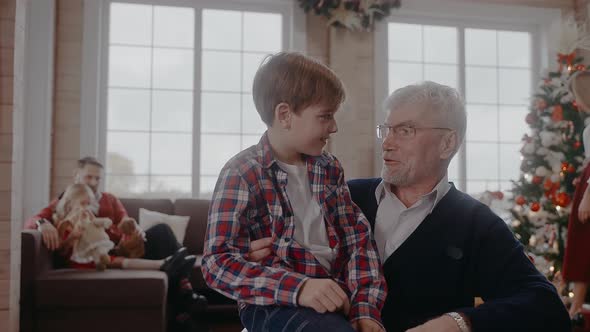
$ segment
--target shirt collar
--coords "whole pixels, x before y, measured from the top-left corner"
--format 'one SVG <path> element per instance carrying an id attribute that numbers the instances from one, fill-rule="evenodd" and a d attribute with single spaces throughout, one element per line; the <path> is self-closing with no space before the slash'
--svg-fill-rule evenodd
<path id="1" fill-rule="evenodd" d="M 446 173 L 442 178 L 432 190 L 428 193 L 422 196 L 422 198 L 429 197 L 435 195 L 434 203 L 428 212 L 431 213 L 434 208 L 446 194 L 447 194 L 451 187 L 451 185 L 448 181 L 448 177 Z M 386 184 L 382 179 L 375 191 L 375 195 L 378 205 L 382 200 L 385 196 L 387 192 Z"/>

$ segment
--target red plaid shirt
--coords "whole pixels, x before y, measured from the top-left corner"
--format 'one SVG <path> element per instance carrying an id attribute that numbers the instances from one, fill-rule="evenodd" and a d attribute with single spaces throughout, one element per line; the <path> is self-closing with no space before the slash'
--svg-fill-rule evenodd
<path id="1" fill-rule="evenodd" d="M 286 191 L 287 173 L 280 168 L 273 157 L 266 133 L 257 145 L 244 150 L 229 161 L 221 171 L 210 205 L 202 269 L 207 284 L 221 293 L 242 303 L 266 305 L 297 306 L 297 293 L 308 278 L 333 278 L 347 293 L 351 301 L 350 321 L 368 317 L 380 323 L 380 314 L 386 295 L 386 285 L 368 222 L 358 207 L 352 202 L 339 161 L 327 152 L 318 157 L 307 157 L 306 161 L 312 194 L 323 210 L 330 247 L 338 251 L 330 271 L 326 270 L 309 251 L 293 240 L 295 227 L 293 213 Z M 247 261 L 245 257 L 249 250 L 250 241 L 273 236 L 272 254 L 259 263 Z"/>

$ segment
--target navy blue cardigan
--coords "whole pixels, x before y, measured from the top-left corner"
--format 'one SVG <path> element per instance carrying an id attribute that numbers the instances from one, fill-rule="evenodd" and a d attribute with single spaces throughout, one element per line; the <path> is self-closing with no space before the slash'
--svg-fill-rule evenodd
<path id="1" fill-rule="evenodd" d="M 539 273 L 524 253 L 523 248 L 503 221 L 486 206 L 469 196 L 452 187 L 430 214 L 410 236 L 385 262 L 383 266 L 389 291 L 381 316 L 388 332 L 404 331 L 447 312 L 456 311 L 463 313 L 469 317 L 474 332 L 487 331 L 539 331 L 564 332 L 571 331 L 569 316 L 554 287 L 544 276 Z M 375 191 L 381 179 L 355 179 L 348 182 L 352 199 L 366 215 L 373 229 L 377 210 Z M 474 309 L 474 297 L 482 297 L 485 303 Z"/>

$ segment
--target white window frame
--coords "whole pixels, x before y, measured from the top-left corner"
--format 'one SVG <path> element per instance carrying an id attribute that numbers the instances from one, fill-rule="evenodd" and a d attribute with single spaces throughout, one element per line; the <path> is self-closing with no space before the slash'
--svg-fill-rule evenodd
<path id="1" fill-rule="evenodd" d="M 84 0 L 84 19 L 81 102 L 80 156 L 90 155 L 95 156 L 100 160 L 106 161 L 107 119 L 108 65 L 109 9 L 112 2 L 153 5 L 189 7 L 196 9 L 195 21 L 194 64 L 195 73 L 193 88 L 194 97 L 193 102 L 194 107 L 200 106 L 201 88 L 200 74 L 201 66 L 201 14 L 203 9 L 213 9 L 262 12 L 277 12 L 283 14 L 283 49 L 306 53 L 306 24 L 305 14 L 296 0 L 205 0 L 201 1 L 187 0 Z M 192 174 L 192 195 L 197 198 L 200 194 L 200 116 L 199 112 L 193 112 L 193 151 Z M 101 190 L 104 190 L 105 180 L 101 184 Z"/>
<path id="2" fill-rule="evenodd" d="M 535 91 L 536 82 L 540 77 L 541 70 L 551 64 L 556 54 L 550 50 L 548 43 L 551 26 L 561 21 L 561 10 L 518 6 L 460 3 L 443 3 L 424 0 L 405 1 L 403 5 L 399 10 L 393 11 L 391 16 L 376 25 L 375 32 L 374 72 L 375 76 L 375 126 L 384 120 L 383 102 L 388 94 L 388 78 L 389 70 L 384 70 L 388 65 L 388 23 L 402 23 L 426 25 L 438 25 L 456 27 L 461 30 L 466 28 L 525 31 L 531 33 L 531 92 Z M 465 97 L 465 71 L 464 34 L 459 32 L 458 47 L 458 91 Z M 467 177 L 466 144 L 462 144 L 457 156 L 458 162 L 459 179 L 456 185 L 462 191 L 466 191 Z M 382 168 L 381 149 L 381 142 L 376 137 L 375 141 L 374 174 L 378 177 Z"/>

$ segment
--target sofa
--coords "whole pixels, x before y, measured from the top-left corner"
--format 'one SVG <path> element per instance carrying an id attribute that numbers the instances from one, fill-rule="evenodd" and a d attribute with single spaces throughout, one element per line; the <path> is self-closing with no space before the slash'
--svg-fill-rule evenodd
<path id="1" fill-rule="evenodd" d="M 59 268 L 49 251 L 43 246 L 40 232 L 33 230 L 24 230 L 22 234 L 22 243 L 20 321 L 22 332 L 66 331 L 80 331 L 80 327 L 89 332 L 122 331 L 162 332 L 166 330 L 166 312 L 167 280 L 165 273 L 158 271 L 135 271 L 109 270 L 101 272 L 90 270 L 79 270 Z M 137 220 L 140 208 L 172 215 L 190 216 L 183 244 L 191 254 L 202 255 L 207 221 L 209 200 L 193 199 L 121 199 L 129 215 Z M 207 325 L 217 319 L 225 320 L 238 320 L 236 303 L 209 289 L 205 284 L 200 269 L 200 259 L 198 259 L 191 280 L 194 289 L 207 297 L 209 303 L 205 312 L 195 313 L 203 331 L 207 331 Z"/>

